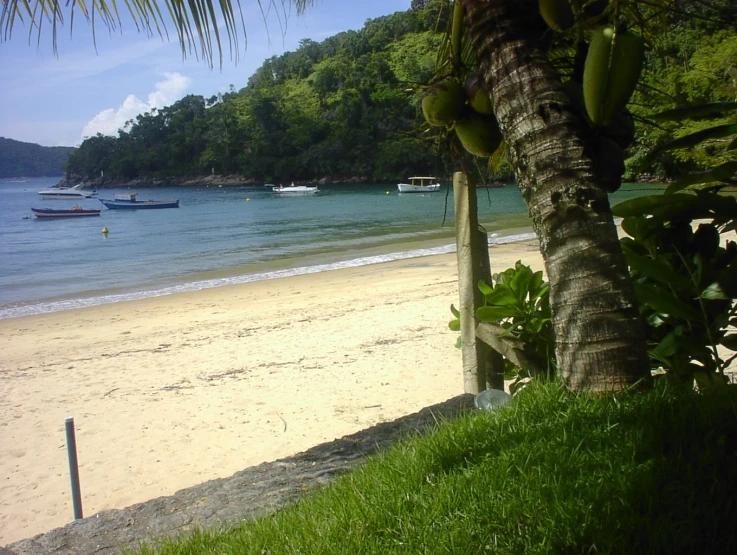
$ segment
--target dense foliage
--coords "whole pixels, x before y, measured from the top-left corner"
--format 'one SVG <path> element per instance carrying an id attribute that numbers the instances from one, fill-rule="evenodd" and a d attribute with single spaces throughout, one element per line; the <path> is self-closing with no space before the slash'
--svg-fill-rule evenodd
<path id="1" fill-rule="evenodd" d="M 695 379 L 702 387 L 721 377 L 736 356 L 724 354 L 724 350 L 737 351 L 736 335 L 727 332 L 735 322 L 737 290 L 737 244 L 722 235 L 735 229 L 737 216 L 737 198 L 700 190 L 696 195 L 679 193 L 637 198 L 614 207 L 615 214 L 624 217 L 623 228 L 628 234 L 622 241 L 641 306 L 641 312 L 647 323 L 649 350 L 653 364 L 690 383 Z"/>
<path id="2" fill-rule="evenodd" d="M 709 168 L 727 160 L 725 150 L 728 141 L 702 143 L 693 149 L 662 152 L 658 157 L 645 157 L 648 152 L 669 141 L 715 125 L 737 122 L 733 111 L 723 113 L 719 119 L 683 118 L 666 125 L 650 118 L 651 114 L 666 110 L 705 104 L 737 101 L 737 4 L 731 0 L 714 0 L 707 2 L 678 2 L 678 12 L 669 14 L 670 25 L 652 42 L 644 74 L 630 109 L 638 119 L 636 145 L 630 149 L 627 164 L 630 175 L 645 173 L 658 177 L 678 178 L 689 171 Z"/>
<path id="3" fill-rule="evenodd" d="M 0 137 L 0 178 L 15 177 L 34 177 L 59 176 L 64 173 L 64 166 L 68 158 L 76 149 L 72 147 L 46 147 L 36 144 L 28 143 Z"/>
<path id="4" fill-rule="evenodd" d="M 614 206 L 613 213 L 623 218 L 622 227 L 628 236 L 621 239 L 644 322 L 652 371 L 701 388 L 728 383 L 726 373 L 737 357 L 737 335 L 732 331 L 737 323 L 737 244 L 730 235 L 737 227 L 737 198 L 719 193 L 712 187 L 691 194 L 679 192 L 639 197 Z M 482 282 L 478 285 L 484 296 L 484 305 L 476 311 L 479 321 L 498 323 L 504 328 L 506 336 L 522 340 L 526 351 L 542 377 L 552 375 L 556 365 L 550 326 L 549 285 L 543 281 L 542 272 L 534 273 L 518 261 L 516 266 L 494 276 L 493 288 Z M 533 375 L 529 368 L 519 368 L 509 360 L 505 360 L 506 378 L 515 380 L 509 388 L 513 391 Z M 460 331 L 459 312 L 451 307 L 455 317 L 448 326 L 455 331 Z"/>
<path id="5" fill-rule="evenodd" d="M 411 4 L 413 9 L 368 21 L 361 30 L 340 33 L 321 42 L 303 40 L 297 50 L 267 59 L 242 88 L 208 98 L 190 95 L 165 108 L 151 111 L 127 122 L 118 137 L 98 136 L 87 138 L 68 162 L 67 173 L 90 179 L 103 173 L 113 179 L 234 174 L 261 181 L 309 180 L 322 178 L 390 181 L 416 174 L 447 175 L 458 168 L 437 141 L 438 133 L 429 133 L 420 109 L 420 91 L 433 77 L 436 55 L 451 14 L 446 0 L 430 0 Z M 665 31 L 653 44 L 639 91 L 630 107 L 638 121 L 636 143 L 627 150 L 629 179 L 645 172 L 659 179 L 674 178 L 689 170 L 716 164 L 712 148 L 700 149 L 695 155 L 663 154 L 643 166 L 640 151 L 698 129 L 702 123 L 693 120 L 669 129 L 644 121 L 649 113 L 690 104 L 735 100 L 737 32 L 728 22 L 737 20 L 737 10 L 729 2 L 718 0 L 712 8 L 684 2 L 683 13 L 671 14 Z M 466 168 L 479 168 L 485 178 L 495 171 L 508 175 L 509 167 L 496 161 L 492 170 L 469 163 Z"/>
<path id="6" fill-rule="evenodd" d="M 368 21 L 361 30 L 340 33 L 319 43 L 304 39 L 297 50 L 267 59 L 240 90 L 232 85 L 230 92 L 206 98 L 193 95 L 130 120 L 116 137 L 98 135 L 87 139 L 69 160 L 66 173 L 90 179 L 103 173 L 113 179 L 231 174 L 240 174 L 254 180 L 275 181 L 328 178 L 390 181 L 416 174 L 448 175 L 458 167 L 450 161 L 447 149 L 438 147 L 437 132 L 429 134 L 420 109 L 420 90 L 432 79 L 436 55 L 450 16 L 447 0 L 413 1 L 411 10 Z M 639 91 L 630 107 L 638 121 L 636 143 L 627 150 L 629 179 L 645 172 L 657 179 L 675 178 L 689 170 L 713 166 L 719 157 L 711 146 L 690 154 L 664 153 L 643 165 L 641 151 L 697 129 L 704 123 L 691 120 L 669 128 L 645 122 L 648 114 L 689 104 L 735 100 L 737 72 L 737 31 L 729 24 L 737 19 L 737 10 L 730 2 L 719 0 L 708 4 L 684 3 L 681 12 L 669 15 L 667 30 L 653 42 Z M 484 179 L 496 171 L 508 175 L 510 168 L 496 159 L 491 170 L 469 162 L 466 167 L 480 169 Z"/>
<path id="7" fill-rule="evenodd" d="M 106 177 L 128 179 L 143 177 L 221 174 L 241 174 L 255 180 L 274 181 L 322 178 L 388 180 L 419 174 L 448 174 L 443 158 L 432 141 L 423 140 L 418 88 L 433 75 L 436 49 L 445 26 L 441 8 L 444 0 L 432 0 L 419 8 L 368 21 L 362 30 L 343 32 L 319 43 L 304 39 L 296 51 L 266 60 L 243 88 L 209 98 L 190 95 L 163 109 L 153 110 L 128 122 L 116 138 L 99 135 L 86 139 L 68 164 L 68 173 L 88 178 L 98 176 L 102 169 Z"/>

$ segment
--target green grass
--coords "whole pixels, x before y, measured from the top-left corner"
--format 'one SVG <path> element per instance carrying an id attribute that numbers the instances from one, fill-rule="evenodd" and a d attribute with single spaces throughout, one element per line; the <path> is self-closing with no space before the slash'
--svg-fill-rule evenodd
<path id="1" fill-rule="evenodd" d="M 332 554 L 445 553 L 452 554 L 505 553 L 513 554 L 586 553 L 737 553 L 737 396 L 732 393 L 699 395 L 660 384 L 651 391 L 598 397 L 574 396 L 556 384 L 532 386 L 518 395 L 511 406 L 494 413 L 475 412 L 439 425 L 434 432 L 409 439 L 337 480 L 329 487 L 308 495 L 298 503 L 272 515 L 224 532 L 197 531 L 193 535 L 142 550 L 143 554 Z"/>

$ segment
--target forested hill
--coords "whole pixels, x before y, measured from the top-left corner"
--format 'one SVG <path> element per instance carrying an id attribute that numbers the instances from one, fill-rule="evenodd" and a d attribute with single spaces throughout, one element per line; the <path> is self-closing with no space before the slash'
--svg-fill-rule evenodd
<path id="1" fill-rule="evenodd" d="M 0 178 L 15 177 L 32 177 L 59 176 L 64 173 L 64 167 L 70 154 L 77 149 L 73 147 L 46 147 L 36 144 L 23 142 L 0 137 Z"/>
<path id="2" fill-rule="evenodd" d="M 411 9 L 368 21 L 361 30 L 340 33 L 321 42 L 302 40 L 298 50 L 268 59 L 245 83 L 234 85 L 228 93 L 206 97 L 190 95 L 165 108 L 154 110 L 127 122 L 117 138 L 99 135 L 87 139 L 69 158 L 66 174 L 73 180 L 92 180 L 104 172 L 105 180 L 195 178 L 212 175 L 234 175 L 255 181 L 272 182 L 320 180 L 392 182 L 413 175 L 449 176 L 462 165 L 450 159 L 448 144 L 440 141 L 446 129 L 427 126 L 421 111 L 421 93 L 433 76 L 436 58 L 451 9 L 449 0 L 411 0 Z M 649 119 L 652 114 L 685 106 L 734 102 L 737 83 L 737 14 L 733 0 L 712 0 L 708 3 L 686 3 L 669 14 L 662 34 L 647 37 L 649 47 L 645 70 L 629 107 L 636 123 L 634 144 L 626 150 L 628 180 L 644 172 L 657 181 L 725 163 L 724 154 L 710 144 L 674 152 L 664 151 L 650 159 L 644 154 L 671 139 L 698 131 L 709 124 L 694 118 L 673 123 L 672 129 Z M 487 159 L 467 157 L 464 168 L 488 174 Z M 573 52 L 562 52 L 556 62 L 562 67 L 573 64 Z M 734 124 L 734 113 L 725 114 L 717 124 Z M 492 171 L 505 171 L 503 162 Z"/>
<path id="3" fill-rule="evenodd" d="M 105 179 L 239 174 L 259 181 L 313 180 L 325 177 L 335 180 L 353 179 L 390 180 L 411 175 L 448 174 L 432 140 L 422 140 L 423 119 L 418 94 L 419 85 L 431 78 L 441 34 L 434 29 L 447 27 L 439 12 L 449 15 L 445 0 L 413 1 L 413 9 L 368 21 L 361 30 L 343 32 L 319 43 L 304 39 L 297 50 L 267 59 L 242 88 L 236 85 L 228 93 L 207 98 L 190 95 L 170 106 L 136 117 L 122 129 L 118 138 L 99 135 L 86 140 L 70 160 L 68 170 L 81 178 L 92 178 L 104 171 Z"/>

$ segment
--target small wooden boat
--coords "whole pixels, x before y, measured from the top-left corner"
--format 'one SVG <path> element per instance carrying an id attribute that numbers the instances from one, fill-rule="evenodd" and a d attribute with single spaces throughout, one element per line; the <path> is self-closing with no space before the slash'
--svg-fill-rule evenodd
<path id="1" fill-rule="evenodd" d="M 400 183 L 397 185 L 399 193 L 418 193 L 435 192 L 440 189 L 440 183 L 437 182 L 436 178 L 431 176 L 421 177 L 416 176 L 409 178 L 410 183 Z"/>
<path id="2" fill-rule="evenodd" d="M 91 216 L 100 216 L 101 210 L 99 209 L 87 209 L 77 206 L 75 206 L 70 209 L 43 209 L 31 208 L 32 211 L 37 218 L 43 218 L 47 219 L 54 218 L 65 218 Z"/>
<path id="3" fill-rule="evenodd" d="M 179 208 L 179 200 L 137 200 L 137 193 L 119 193 L 114 195 L 114 199 L 99 199 L 104 206 L 109 209 L 152 209 L 175 208 Z"/>
<path id="4" fill-rule="evenodd" d="M 273 192 L 281 194 L 313 194 L 319 192 L 318 187 L 316 186 L 302 186 L 304 185 L 295 186 L 293 181 L 290 186 L 285 186 L 287 187 L 281 185 L 272 187 Z"/>

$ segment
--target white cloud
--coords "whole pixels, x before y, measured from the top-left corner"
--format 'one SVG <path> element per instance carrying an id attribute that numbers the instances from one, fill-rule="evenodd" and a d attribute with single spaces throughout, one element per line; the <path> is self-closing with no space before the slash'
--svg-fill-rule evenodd
<path id="1" fill-rule="evenodd" d="M 192 83 L 192 79 L 177 72 L 164 74 L 165 79 L 155 83 L 154 90 L 148 94 L 147 101 L 143 101 L 133 94 L 128 95 L 118 109 L 109 108 L 100 112 L 85 125 L 82 132 L 82 140 L 86 137 L 94 136 L 98 133 L 105 135 L 117 135 L 119 129 L 123 127 L 126 121 L 133 119 L 138 115 L 148 112 L 152 109 L 165 107 L 179 100 Z"/>

